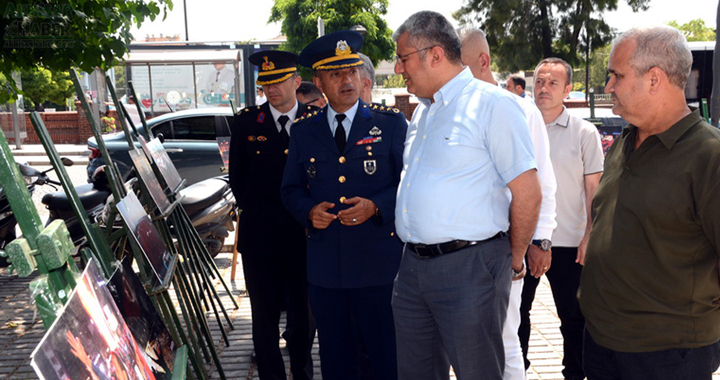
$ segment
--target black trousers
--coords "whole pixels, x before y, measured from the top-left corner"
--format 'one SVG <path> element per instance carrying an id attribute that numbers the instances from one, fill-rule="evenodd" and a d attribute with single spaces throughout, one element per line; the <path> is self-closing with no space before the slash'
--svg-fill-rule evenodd
<path id="1" fill-rule="evenodd" d="M 577 254 L 577 247 L 552 247 L 552 264 L 546 275 L 550 284 L 558 315 L 561 321 L 560 331 L 563 337 L 563 347 L 564 355 L 562 363 L 564 367 L 562 372 L 565 379 L 583 379 L 585 375 L 582 365 L 583 334 L 585 322 L 577 300 L 577 295 L 583 266 L 575 262 Z M 521 322 L 518 332 L 523 353 L 526 370 L 531 365 L 527 357 L 529 341 L 531 331 L 530 312 L 540 280 L 529 275 L 524 277 L 524 282 L 520 312 Z"/>
<path id="2" fill-rule="evenodd" d="M 290 367 L 294 380 L 309 380 L 313 378 L 313 365 L 311 350 L 315 335 L 315 327 L 309 307 L 306 265 L 303 248 L 302 252 L 292 252 L 293 255 L 286 254 L 282 260 L 276 256 L 243 254 L 242 259 L 245 282 L 251 304 L 253 341 L 260 380 L 287 380 L 285 366 L 279 346 L 279 325 L 282 307 L 286 306 L 288 331 L 285 335 L 290 358 Z"/>
<path id="3" fill-rule="evenodd" d="M 712 374 L 720 364 L 720 343 L 715 343 L 707 346 L 695 348 L 681 348 L 650 352 L 634 353 L 618 352 L 601 346 L 595 342 L 586 330 L 584 345 L 584 365 L 589 380 L 691 380 L 712 380 Z"/>

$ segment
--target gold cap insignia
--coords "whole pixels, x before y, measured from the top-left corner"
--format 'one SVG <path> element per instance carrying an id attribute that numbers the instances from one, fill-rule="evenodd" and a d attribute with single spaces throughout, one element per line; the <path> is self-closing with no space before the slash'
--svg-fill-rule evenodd
<path id="1" fill-rule="evenodd" d="M 273 62 L 269 61 L 267 56 L 263 57 L 263 58 L 265 62 L 262 65 L 262 69 L 266 71 L 275 69 L 275 66 Z"/>
<path id="2" fill-rule="evenodd" d="M 345 40 L 339 40 L 336 45 L 336 47 L 335 52 L 336 56 L 341 56 L 348 55 L 352 53 L 350 48 Z"/>

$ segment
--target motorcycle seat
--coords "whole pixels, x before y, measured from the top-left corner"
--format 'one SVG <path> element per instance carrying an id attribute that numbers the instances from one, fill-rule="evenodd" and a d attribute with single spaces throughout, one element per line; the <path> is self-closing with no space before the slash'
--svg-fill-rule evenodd
<path id="1" fill-rule="evenodd" d="M 227 190 L 229 186 L 226 181 L 214 178 L 208 179 L 192 185 L 180 191 L 180 194 L 185 197 L 181 200 L 181 204 L 188 215 L 192 215 L 197 212 L 210 206 L 219 200 Z"/>
<path id="2" fill-rule="evenodd" d="M 92 183 L 80 185 L 75 187 L 75 190 L 82 204 L 86 210 L 91 208 L 99 204 L 104 204 L 110 193 L 109 191 L 96 189 Z M 64 191 L 59 191 L 46 194 L 42 197 L 41 202 L 46 205 L 49 209 L 64 210 L 68 211 L 72 209 L 71 204 L 67 195 Z"/>

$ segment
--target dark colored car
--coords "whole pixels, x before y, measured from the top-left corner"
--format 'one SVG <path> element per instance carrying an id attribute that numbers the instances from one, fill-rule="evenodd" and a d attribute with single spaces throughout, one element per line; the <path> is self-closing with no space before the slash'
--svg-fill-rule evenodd
<path id="1" fill-rule="evenodd" d="M 594 110 L 594 117 L 590 117 L 591 113 L 589 108 L 566 108 L 571 115 L 582 118 L 589 121 L 595 125 L 601 135 L 601 141 L 604 153 L 606 154 L 608 150 L 622 130 L 628 123 L 625 119 L 618 115 L 613 114 L 611 108 L 604 108 L 596 107 Z"/>
<path id="2" fill-rule="evenodd" d="M 150 138 L 160 137 L 169 156 L 182 178 L 186 179 L 186 185 L 190 185 L 206 179 L 224 174 L 224 167 L 217 140 L 218 137 L 229 137 L 233 115 L 230 108 L 203 108 L 175 112 L 162 115 L 151 119 L 147 121 Z M 120 172 L 125 180 L 133 165 L 128 153 L 129 147 L 123 132 L 102 135 L 108 151 L 114 162 L 118 165 Z M 91 154 L 87 169 L 89 179 L 98 167 L 104 165 L 104 161 L 99 151 L 96 139 L 92 137 L 87 140 Z M 145 136 L 143 125 L 136 127 L 141 135 Z M 140 142 L 134 141 L 136 147 L 140 147 Z"/>

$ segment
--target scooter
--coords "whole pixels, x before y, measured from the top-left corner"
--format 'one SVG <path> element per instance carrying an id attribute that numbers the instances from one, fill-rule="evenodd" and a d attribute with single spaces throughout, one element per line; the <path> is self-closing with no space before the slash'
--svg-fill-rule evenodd
<path id="1" fill-rule="evenodd" d="M 17 221 L 3 190 L 0 185 L 0 250 L 4 251 L 6 245 L 13 241 L 17 237 L 16 230 Z M 34 193 L 35 185 L 47 185 L 52 187 L 57 190 L 57 186 L 61 186 L 60 182 L 50 179 L 47 173 L 53 170 L 52 168 L 44 171 L 38 170 L 26 164 L 18 164 L 20 172 L 31 195 Z M 0 267 L 5 267 L 10 264 L 7 260 L 4 254 L 0 256 Z M 61 158 L 64 165 L 69 166 L 73 165 L 72 160 L 65 158 Z"/>
<path id="2" fill-rule="evenodd" d="M 223 247 L 225 239 L 229 236 L 229 232 L 234 230 L 233 222 L 236 210 L 236 202 L 229 185 L 228 175 L 207 179 L 192 185 L 180 191 L 182 198 L 180 204 L 183 207 L 211 256 L 216 257 Z M 107 219 L 110 213 L 110 206 L 113 202 L 109 199 L 98 217 L 102 225 L 108 225 Z M 125 188 L 130 192 L 136 179 L 131 177 L 125 184 Z M 114 228 L 121 228 L 122 223 L 118 215 L 113 223 Z M 174 226 L 169 222 L 170 231 L 173 237 L 177 237 Z"/>

